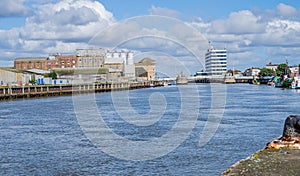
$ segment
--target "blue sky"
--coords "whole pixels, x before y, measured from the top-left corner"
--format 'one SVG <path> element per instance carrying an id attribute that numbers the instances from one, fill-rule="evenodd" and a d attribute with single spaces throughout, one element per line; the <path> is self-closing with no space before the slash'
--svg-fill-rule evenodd
<path id="1" fill-rule="evenodd" d="M 276 0 L 268 1 L 256 0 L 248 1 L 228 0 L 224 1 L 216 0 L 205 1 L 193 0 L 186 1 L 170 0 L 129 0 L 125 1 L 107 0 L 16 0 L 12 1 L 0 1 L 0 58 L 0 66 L 12 66 L 15 57 L 47 56 L 51 53 L 60 52 L 66 54 L 74 54 L 76 49 L 90 47 L 90 39 L 102 37 L 95 47 L 111 47 L 122 38 L 122 47 L 135 51 L 137 60 L 141 57 L 154 57 L 157 63 L 165 65 L 176 62 L 186 64 L 190 72 L 202 69 L 203 63 L 197 65 L 191 55 L 191 50 L 201 61 L 203 53 L 208 46 L 207 41 L 211 41 L 216 48 L 226 47 L 228 51 L 228 67 L 243 70 L 249 67 L 262 67 L 269 62 L 282 63 L 287 58 L 290 64 L 300 64 L 300 1 L 282 1 Z M 171 19 L 137 18 L 137 16 L 157 15 L 173 18 Z M 145 36 L 138 39 L 132 39 L 138 36 Z M 151 35 L 151 39 L 144 37 Z M 171 21 L 175 19 L 179 21 Z"/>
<path id="2" fill-rule="evenodd" d="M 120 3 L 120 1 L 112 0 L 102 0 L 98 2 L 102 2 L 108 10 L 114 12 L 114 16 L 119 20 L 130 17 L 140 15 L 147 15 L 152 6 L 160 7 L 174 10 L 179 12 L 190 18 L 196 17 L 200 17 L 206 20 L 214 19 L 219 18 L 226 18 L 231 12 L 243 10 L 247 9 L 252 10 L 250 9 L 258 8 L 262 10 L 273 9 L 280 3 L 284 1 L 276 0 L 269 1 L 255 0 L 226 0 L 226 2 L 218 0 L 208 0 L 210 1 L 202 0 L 190 0 L 185 2 L 178 0 L 142 0 L 144 1 L 136 0 L 128 0 L 124 3 Z M 285 1 L 283 2 L 293 6 L 299 6 L 300 3 L 294 0 L 292 1 Z"/>

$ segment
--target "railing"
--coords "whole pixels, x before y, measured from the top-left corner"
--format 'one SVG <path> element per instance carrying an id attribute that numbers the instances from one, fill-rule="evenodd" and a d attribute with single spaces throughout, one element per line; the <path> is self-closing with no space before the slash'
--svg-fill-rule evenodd
<path id="1" fill-rule="evenodd" d="M 148 81 L 146 82 L 135 82 L 131 83 L 127 82 L 121 83 L 96 83 L 86 84 L 64 85 L 38 85 L 18 87 L 9 87 L 11 86 L 0 87 L 0 100 L 5 100 L 23 98 L 40 97 L 44 96 L 48 96 L 69 95 L 75 93 L 75 94 L 95 92 L 101 92 L 117 90 L 124 90 L 144 88 L 150 87 L 150 82 Z M 154 86 L 161 86 L 160 82 L 154 82 Z"/>

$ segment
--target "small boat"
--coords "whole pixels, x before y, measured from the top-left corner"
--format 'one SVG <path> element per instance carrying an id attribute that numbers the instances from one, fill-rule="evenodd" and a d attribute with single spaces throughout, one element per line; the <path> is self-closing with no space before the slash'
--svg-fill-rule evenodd
<path id="1" fill-rule="evenodd" d="M 292 89 L 300 89 L 300 78 L 298 77 L 294 77 L 292 84 Z"/>
<path id="2" fill-rule="evenodd" d="M 275 77 L 274 80 L 274 87 L 281 88 L 290 88 L 292 85 L 292 79 L 290 78 L 285 77 L 283 78 L 279 77 Z"/>
<path id="3" fill-rule="evenodd" d="M 298 66 L 298 72 L 293 79 L 292 85 L 292 89 L 300 89 L 300 63 Z"/>
<path id="4" fill-rule="evenodd" d="M 176 80 L 176 85 L 183 85 L 188 83 L 188 80 L 186 76 L 182 74 L 178 74 L 180 75 L 177 75 Z"/>
<path id="5" fill-rule="evenodd" d="M 274 81 L 274 86 L 280 88 L 291 88 L 292 86 L 292 82 L 294 81 L 290 78 L 289 73 L 288 62 L 286 59 L 286 67 L 284 73 L 281 74 L 281 76 L 276 76 L 273 81 Z"/>
<path id="6" fill-rule="evenodd" d="M 256 79 L 255 78 L 252 82 L 252 84 L 256 85 L 260 85 L 260 81 Z"/>
<path id="7" fill-rule="evenodd" d="M 268 81 L 266 85 L 269 86 L 274 86 L 274 78 L 276 77 L 272 76 Z"/>
<path id="8" fill-rule="evenodd" d="M 231 74 L 226 74 L 224 78 L 224 83 L 227 84 L 232 84 L 236 83 L 235 77 Z"/>

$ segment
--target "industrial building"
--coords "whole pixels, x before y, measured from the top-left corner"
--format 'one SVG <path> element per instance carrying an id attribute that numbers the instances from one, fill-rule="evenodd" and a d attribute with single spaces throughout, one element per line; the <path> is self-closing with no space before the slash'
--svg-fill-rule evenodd
<path id="1" fill-rule="evenodd" d="M 106 52 L 105 49 L 100 48 L 98 49 L 77 49 L 76 52 L 77 64 L 77 68 L 96 68 L 100 67 L 100 68 L 104 66 L 105 52 Z"/>
<path id="2" fill-rule="evenodd" d="M 136 76 L 137 77 L 139 77 L 146 81 L 154 79 L 156 76 L 155 60 L 149 58 L 145 58 L 135 64 Z"/>
<path id="3" fill-rule="evenodd" d="M 47 57 L 16 58 L 14 62 L 14 69 L 19 70 L 26 71 L 35 70 L 34 73 L 45 71 L 50 72 L 50 70 L 54 70 L 60 73 L 67 73 L 71 72 L 77 73 L 82 72 L 82 69 L 86 70 L 101 69 L 101 74 L 97 73 L 89 76 L 96 80 L 109 80 L 113 81 L 122 80 L 134 80 L 136 77 L 136 72 L 134 60 L 134 55 L 132 51 L 122 50 L 111 50 L 100 48 L 98 49 L 77 49 L 75 55 L 52 54 Z M 149 72 L 149 69 L 144 66 L 149 74 L 147 80 L 155 76 L 155 70 Z M 67 79 L 71 79 L 72 75 L 66 74 L 58 74 L 58 76 Z M 141 68 L 141 63 L 137 65 Z M 80 71 L 73 71 L 78 70 Z"/>

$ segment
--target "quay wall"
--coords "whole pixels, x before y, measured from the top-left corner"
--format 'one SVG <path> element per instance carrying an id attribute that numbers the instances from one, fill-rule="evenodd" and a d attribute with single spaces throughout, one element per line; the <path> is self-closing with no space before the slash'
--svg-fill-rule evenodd
<path id="1" fill-rule="evenodd" d="M 224 80 L 226 79 L 222 78 L 218 78 L 202 77 L 198 77 L 194 78 L 190 78 L 189 81 L 189 82 L 202 83 L 223 83 L 225 82 Z M 253 79 L 254 78 L 233 78 L 235 79 L 235 83 L 252 83 Z M 269 80 L 270 79 L 259 79 L 259 82 L 262 84 L 267 84 Z"/>
<path id="2" fill-rule="evenodd" d="M 54 96 L 70 95 L 74 94 L 89 93 L 95 92 L 97 93 L 101 92 L 105 92 L 121 90 L 127 90 L 144 88 L 148 88 L 152 86 L 161 86 L 161 82 L 137 82 L 131 83 L 125 82 L 123 83 L 96 83 L 86 84 L 64 85 L 37 85 L 18 87 L 12 87 L 8 86 L 2 87 L 0 85 L 0 100 L 9 100 L 29 98 L 47 97 Z"/>

